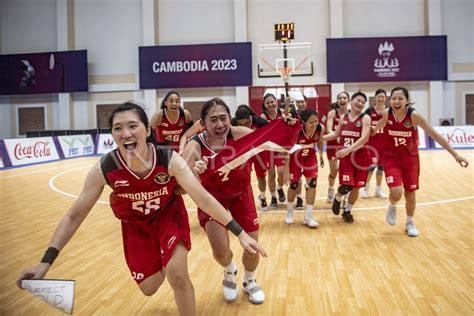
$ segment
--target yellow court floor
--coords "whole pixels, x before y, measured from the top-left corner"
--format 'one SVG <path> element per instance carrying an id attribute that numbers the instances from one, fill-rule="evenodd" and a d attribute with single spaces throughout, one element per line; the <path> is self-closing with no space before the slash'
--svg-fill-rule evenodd
<path id="1" fill-rule="evenodd" d="M 320 170 L 315 213 L 320 225 L 319 229 L 310 229 L 302 224 L 303 210 L 295 213 L 295 225 L 284 225 L 285 206 L 264 213 L 260 212 L 260 242 L 268 252 L 268 258 L 261 259 L 256 278 L 265 291 L 266 301 L 261 305 L 252 305 L 242 291 L 234 303 L 225 303 L 222 292 L 222 269 L 214 260 L 206 237 L 198 223 L 194 203 L 185 197 L 189 210 L 193 247 L 188 257 L 190 275 L 194 285 L 198 315 L 375 315 L 417 314 L 474 315 L 473 237 L 474 185 L 474 150 L 459 151 L 473 164 L 466 169 L 461 168 L 446 151 L 433 150 L 420 152 L 422 167 L 415 220 L 422 235 L 412 239 L 404 233 L 405 216 L 403 204 L 399 205 L 397 226 L 389 226 L 385 220 L 386 200 L 375 198 L 359 200 L 355 207 L 353 224 L 344 223 L 340 216 L 333 215 L 326 200 L 328 166 Z M 21 270 L 38 262 L 44 253 L 56 225 L 79 193 L 88 169 L 100 158 L 87 157 L 0 171 L 0 224 L 0 315 L 57 315 L 61 313 L 16 287 L 15 280 Z M 78 315 L 171 315 L 177 312 L 170 286 L 166 282 L 153 297 L 144 297 L 129 274 L 123 255 L 120 224 L 108 206 L 108 188 L 74 237 L 62 252 L 49 272 L 48 279 L 76 279 L 76 297 L 74 313 Z M 235 260 L 238 264 L 240 281 L 244 273 L 240 260 L 242 251 L 235 237 L 231 237 Z M 372 194 L 376 182 L 372 179 Z M 254 182 L 254 194 L 258 193 Z"/>

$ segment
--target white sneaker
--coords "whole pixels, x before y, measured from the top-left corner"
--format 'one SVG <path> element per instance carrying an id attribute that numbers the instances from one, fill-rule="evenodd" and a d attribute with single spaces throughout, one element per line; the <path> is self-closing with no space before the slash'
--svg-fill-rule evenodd
<path id="1" fill-rule="evenodd" d="M 365 187 L 360 190 L 360 194 L 361 198 L 365 199 L 369 198 L 369 195 L 367 190 Z"/>
<path id="2" fill-rule="evenodd" d="M 265 295 L 262 288 L 257 284 L 255 279 L 251 279 L 246 282 L 243 282 L 243 291 L 249 295 L 249 301 L 254 304 L 261 304 L 263 303 L 265 299 Z"/>
<path id="3" fill-rule="evenodd" d="M 293 224 L 294 222 L 293 215 L 293 211 L 291 211 L 287 210 L 286 218 L 285 219 L 285 223 L 289 225 Z"/>
<path id="4" fill-rule="evenodd" d="M 389 205 L 387 209 L 386 215 L 386 219 L 389 224 L 391 225 L 395 225 L 396 223 L 396 206 L 390 205 Z"/>
<path id="5" fill-rule="evenodd" d="M 406 226 L 406 231 L 407 235 L 411 237 L 415 237 L 419 236 L 419 232 L 415 226 L 415 224 L 413 223 L 407 223 Z"/>
<path id="6" fill-rule="evenodd" d="M 382 189 L 377 188 L 375 191 L 375 197 L 381 198 L 382 199 L 386 199 L 388 198 L 387 194 L 382 191 Z"/>
<path id="7" fill-rule="evenodd" d="M 236 268 L 234 272 L 228 272 L 224 269 L 223 290 L 224 296 L 227 301 L 233 301 L 237 298 L 238 292 L 236 280 L 237 273 L 237 269 Z"/>
<path id="8" fill-rule="evenodd" d="M 307 214 L 304 216 L 303 223 L 304 224 L 311 228 L 315 228 L 319 227 L 319 223 L 317 221 L 313 216 L 313 214 Z"/>
<path id="9" fill-rule="evenodd" d="M 327 202 L 329 203 L 333 203 L 335 190 L 334 188 L 330 187 L 329 189 L 328 187 L 328 191 Z"/>

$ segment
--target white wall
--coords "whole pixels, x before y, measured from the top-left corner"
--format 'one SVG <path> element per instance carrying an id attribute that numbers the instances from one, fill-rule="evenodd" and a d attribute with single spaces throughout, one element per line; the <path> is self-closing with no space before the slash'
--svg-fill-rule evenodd
<path id="1" fill-rule="evenodd" d="M 57 37 L 56 28 L 56 0 L 38 0 L 34 1 L 28 0 L 2 0 L 2 35 L 3 45 L 2 54 L 11 54 L 29 52 L 37 52 L 50 51 L 52 47 L 56 48 L 56 41 Z"/>
<path id="2" fill-rule="evenodd" d="M 217 43 L 239 41 L 251 41 L 253 48 L 253 85 L 282 85 L 281 78 L 258 78 L 256 66 L 258 61 L 257 44 L 273 43 L 273 24 L 281 22 L 296 22 L 296 42 L 312 42 L 312 55 L 315 67 L 313 77 L 292 77 L 293 84 L 314 84 L 326 82 L 326 37 L 366 37 L 426 35 L 438 32 L 448 35 L 448 57 L 449 81 L 440 85 L 421 82 L 342 84 L 335 86 L 334 91 L 346 90 L 352 93 L 360 89 L 372 95 L 379 86 L 389 91 L 397 84 L 409 88 L 418 111 L 434 123 L 438 124 L 438 117 L 456 117 L 456 124 L 463 124 L 461 94 L 471 88 L 474 81 L 474 23 L 471 16 L 474 11 L 474 1 L 466 0 L 265 0 L 69 0 L 65 8 L 63 0 L 0 0 L 1 31 L 0 36 L 2 54 L 53 51 L 67 43 L 67 39 L 73 39 L 73 49 L 88 49 L 90 93 L 76 93 L 52 98 L 51 109 L 56 109 L 49 123 L 52 127 L 94 128 L 94 104 L 123 101 L 133 98 L 140 102 L 147 102 L 149 115 L 156 110 L 166 90 L 139 91 L 138 86 L 138 46 L 158 44 L 163 45 L 180 45 L 202 43 Z M 204 101 L 212 97 L 222 97 L 230 106 L 232 111 L 247 95 L 246 88 L 226 88 L 178 89 L 184 101 Z M 14 137 L 16 126 L 9 121 L 16 115 L 12 98 L 0 97 L 0 138 Z M 74 23 L 66 35 L 63 28 L 67 25 L 68 13 L 73 12 Z M 21 104 L 28 104 L 29 99 L 24 97 Z M 435 88 L 443 89 L 443 93 L 436 93 Z M 440 100 L 432 100 L 440 95 Z"/>
<path id="3" fill-rule="evenodd" d="M 473 17 L 474 13 L 474 1 L 470 0 L 441 0 L 442 10 L 442 32 L 448 36 L 448 80 L 474 80 L 474 72 L 453 72 L 453 66 L 456 64 L 471 64 L 471 70 L 474 66 L 474 21 Z"/>
<path id="4" fill-rule="evenodd" d="M 138 81 L 138 46 L 142 46 L 142 0 L 74 0 L 75 24 L 75 49 L 88 49 L 89 76 L 100 75 L 123 74 L 135 74 Z"/>
<path id="5" fill-rule="evenodd" d="M 424 4 L 424 0 L 343 0 L 344 37 L 369 37 L 392 36 L 414 36 L 425 35 L 424 24 Z"/>
<path id="6" fill-rule="evenodd" d="M 233 0 L 160 0 L 158 9 L 159 33 L 159 39 L 160 45 L 174 45 L 234 42 L 234 33 Z"/>

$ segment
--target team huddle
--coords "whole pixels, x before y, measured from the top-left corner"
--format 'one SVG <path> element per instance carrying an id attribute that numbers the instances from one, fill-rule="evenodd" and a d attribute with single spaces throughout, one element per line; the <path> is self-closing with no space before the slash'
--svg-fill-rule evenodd
<path id="1" fill-rule="evenodd" d="M 340 92 L 326 120 L 320 120 L 317 111 L 307 108 L 305 96 L 295 100 L 293 108 L 287 98 L 284 108 L 279 106 L 275 96 L 267 93 L 262 99 L 262 113 L 260 117 L 246 105 L 239 106 L 233 118 L 226 103 L 217 97 L 203 104 L 199 120 L 194 123 L 189 112 L 181 108 L 181 100 L 178 92 L 170 91 L 163 100 L 160 110 L 149 121 L 143 107 L 127 101 L 112 112 L 109 123 L 114 141 L 118 148 L 101 158 L 89 171 L 80 196 L 58 225 L 41 263 L 22 272 L 17 281 L 19 287 L 22 279 L 43 279 L 59 253 L 72 237 L 99 198 L 106 184 L 111 187 L 110 204 L 115 216 L 121 221 L 125 258 L 132 276 L 145 295 L 154 295 L 166 278 L 173 289 L 176 305 L 181 316 L 195 314 L 195 300 L 194 289 L 188 273 L 187 256 L 191 246 L 189 221 L 182 195 L 187 193 L 197 205 L 199 223 L 207 236 L 215 259 L 223 268 L 223 293 L 226 300 L 233 301 L 238 297 L 237 265 L 233 258 L 228 231 L 236 235 L 244 251 L 242 258 L 243 272 L 241 287 L 252 304 L 262 304 L 265 299 L 264 289 L 257 283 L 256 274 L 260 256 L 266 256 L 266 251 L 259 245 L 259 220 L 251 183 L 251 171 L 255 170 L 259 192 L 257 202 L 262 212 L 286 202 L 286 214 L 284 222 L 289 225 L 294 223 L 293 209 L 303 209 L 306 201 L 306 211 L 302 222 L 310 228 L 317 228 L 319 224 L 313 213 L 318 177 L 318 167 L 324 167 L 323 148 L 325 142 L 329 169 L 329 187 L 327 199 L 336 215 L 341 214 L 345 222 L 354 223 L 352 209 L 359 197 L 368 197 L 368 180 L 375 171 L 377 183 L 375 196 L 389 199 L 385 220 L 391 225 L 396 225 L 397 204 L 404 195 L 407 216 L 406 231 L 408 236 L 415 237 L 419 235 L 413 219 L 416 203 L 415 193 L 419 186 L 418 126 L 449 152 L 461 166 L 468 167 L 468 161 L 457 153 L 411 105 L 408 90 L 397 86 L 390 93 L 390 107 L 385 108 L 386 92 L 380 89 L 376 93 L 376 104 L 366 110 L 367 96 L 359 91 L 350 96 L 347 92 Z M 234 148 L 262 129 L 276 125 L 301 147 L 291 154 L 263 150 L 227 173 L 216 172 L 212 167 L 212 161 L 221 151 Z M 384 173 L 390 191 L 388 196 L 380 189 Z M 266 197 L 267 182 L 271 196 L 269 206 Z M 339 187 L 334 188 L 337 175 Z M 305 189 L 305 202 L 301 193 Z M 284 185 L 289 186 L 285 195 Z"/>

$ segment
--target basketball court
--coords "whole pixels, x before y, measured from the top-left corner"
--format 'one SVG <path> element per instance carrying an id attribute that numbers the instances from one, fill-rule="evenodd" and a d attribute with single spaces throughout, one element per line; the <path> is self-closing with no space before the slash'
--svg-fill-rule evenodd
<path id="1" fill-rule="evenodd" d="M 473 290 L 472 262 L 474 262 L 472 229 L 473 225 L 474 175 L 472 168 L 461 169 L 446 151 L 432 150 L 420 152 L 422 167 L 415 220 L 421 233 L 418 238 L 409 238 L 404 231 L 405 216 L 403 206 L 399 205 L 397 226 L 389 226 L 385 220 L 386 200 L 375 198 L 357 201 L 354 212 L 355 222 L 349 225 L 330 211 L 330 204 L 326 202 L 328 166 L 320 170 L 315 213 L 320 225 L 319 229 L 310 229 L 301 223 L 305 211 L 296 211 L 294 225 L 284 225 L 285 206 L 280 204 L 278 209 L 259 214 L 261 227 L 259 240 L 268 252 L 268 258 L 261 259 L 256 278 L 266 292 L 265 304 L 253 306 L 241 290 L 235 303 L 226 303 L 222 293 L 222 269 L 214 260 L 205 234 L 198 224 L 194 203 L 186 196 L 185 200 L 189 211 L 193 247 L 188 256 L 189 271 L 196 293 L 196 310 L 199 315 L 251 315 L 406 314 L 472 314 Z M 0 171 L 0 179 L 3 195 L 1 201 L 3 213 L 0 245 L 2 280 L 0 287 L 0 303 L 3 315 L 58 315 L 62 313 L 15 287 L 15 280 L 21 270 L 39 261 L 58 222 L 77 197 L 89 168 L 97 161 L 99 157 L 85 157 Z M 153 297 L 146 297 L 139 291 L 127 268 L 122 251 L 120 223 L 114 216 L 108 204 L 109 189 L 107 187 L 100 199 L 69 244 L 65 248 L 48 273 L 48 279 L 76 279 L 76 297 L 74 312 L 79 315 L 97 314 L 118 315 L 161 315 L 178 314 L 171 289 L 167 281 Z M 231 245 L 239 271 L 238 279 L 242 279 L 241 249 L 236 238 L 231 237 Z M 461 150 L 461 155 L 474 162 L 474 150 Z M 254 195 L 259 191 L 254 177 Z M 372 180 L 371 195 L 375 184 Z"/>

